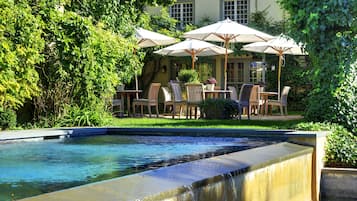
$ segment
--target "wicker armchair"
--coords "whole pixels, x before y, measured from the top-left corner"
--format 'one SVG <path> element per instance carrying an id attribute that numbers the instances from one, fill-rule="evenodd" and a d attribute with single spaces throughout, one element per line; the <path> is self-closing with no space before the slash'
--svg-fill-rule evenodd
<path id="1" fill-rule="evenodd" d="M 143 106 L 147 106 L 148 108 L 149 113 L 149 117 L 151 117 L 151 107 L 154 106 L 156 107 L 156 111 L 157 117 L 159 117 L 158 102 L 158 97 L 159 91 L 161 84 L 159 83 L 151 83 L 149 90 L 148 97 L 147 99 L 134 99 L 133 102 L 133 110 L 135 114 L 135 110 L 136 106 L 141 106 L 141 114 L 143 117 Z"/>
<path id="2" fill-rule="evenodd" d="M 187 106 L 186 115 L 186 119 L 188 119 L 188 115 L 190 115 L 190 120 L 192 116 L 191 113 L 193 107 L 195 110 L 195 119 L 197 119 L 197 110 L 199 106 L 205 98 L 203 86 L 203 84 L 201 84 L 187 83 L 186 85 L 185 83 L 187 94 L 187 98 L 186 102 Z"/>
<path id="3" fill-rule="evenodd" d="M 287 106 L 287 99 L 289 91 L 291 87 L 289 86 L 284 86 L 281 96 L 279 100 L 268 100 L 268 108 L 270 105 L 272 109 L 274 105 L 280 108 L 280 111 L 281 115 L 288 115 Z"/>
<path id="4" fill-rule="evenodd" d="M 172 91 L 172 102 L 173 104 L 172 117 L 174 120 L 176 113 L 176 109 L 178 105 L 179 107 L 179 118 L 181 118 L 182 108 L 182 106 L 186 104 L 186 101 L 183 99 L 182 94 L 181 87 L 179 83 L 170 82 L 170 84 Z"/>

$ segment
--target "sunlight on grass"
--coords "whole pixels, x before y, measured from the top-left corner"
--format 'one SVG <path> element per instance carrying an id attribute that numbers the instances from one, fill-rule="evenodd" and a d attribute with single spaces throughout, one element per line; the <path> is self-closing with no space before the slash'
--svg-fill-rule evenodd
<path id="1" fill-rule="evenodd" d="M 209 120 L 201 119 L 197 120 L 175 119 L 153 118 L 114 118 L 110 126 L 121 127 L 138 127 L 161 128 L 232 128 L 255 129 L 287 129 L 291 128 L 298 123 L 303 122 L 303 120 L 280 121 L 256 120 Z"/>

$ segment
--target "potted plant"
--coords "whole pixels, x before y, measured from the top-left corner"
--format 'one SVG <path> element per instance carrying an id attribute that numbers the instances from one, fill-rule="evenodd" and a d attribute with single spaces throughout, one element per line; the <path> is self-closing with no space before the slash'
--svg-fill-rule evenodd
<path id="1" fill-rule="evenodd" d="M 214 90 L 215 85 L 217 82 L 215 78 L 213 77 L 211 77 L 207 79 L 205 83 L 206 85 L 206 89 L 208 90 L 212 90 L 210 91 Z"/>
<path id="2" fill-rule="evenodd" d="M 191 69 L 183 69 L 179 71 L 178 76 L 179 81 L 181 81 L 183 83 L 198 83 L 199 81 L 198 77 L 198 73 L 195 70 Z"/>

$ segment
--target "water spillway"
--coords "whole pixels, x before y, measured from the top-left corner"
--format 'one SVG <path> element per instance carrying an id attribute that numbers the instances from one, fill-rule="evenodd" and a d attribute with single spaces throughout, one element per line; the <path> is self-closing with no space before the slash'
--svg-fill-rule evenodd
<path id="1" fill-rule="evenodd" d="M 214 157 L 171 166 L 114 179 L 82 186 L 25 199 L 27 201 L 62 200 L 153 200 L 169 200 L 176 201 L 180 200 L 205 201 L 258 200 L 294 200 L 299 201 L 308 200 L 312 200 L 312 158 L 313 148 L 285 142 L 277 144 Z"/>

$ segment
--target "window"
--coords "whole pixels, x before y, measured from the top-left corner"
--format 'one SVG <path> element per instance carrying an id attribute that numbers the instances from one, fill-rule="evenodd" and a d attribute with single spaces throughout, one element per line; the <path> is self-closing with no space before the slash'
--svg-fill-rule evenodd
<path id="1" fill-rule="evenodd" d="M 193 3 L 191 2 L 186 2 L 184 3 L 177 3 L 171 6 L 170 5 L 169 12 L 171 17 L 177 20 L 178 20 L 178 24 L 180 28 L 182 28 L 187 24 L 193 24 Z"/>
<path id="2" fill-rule="evenodd" d="M 258 62 L 252 62 L 250 65 L 250 82 L 253 83 L 257 84 L 261 83 L 265 83 L 265 73 L 266 67 L 264 62 L 256 61 Z"/>
<path id="3" fill-rule="evenodd" d="M 230 85 L 234 85 L 245 82 L 244 81 L 244 63 L 240 62 L 234 62 L 230 63 L 227 63 L 227 84 Z"/>
<path id="4" fill-rule="evenodd" d="M 215 60 L 213 59 L 200 57 L 198 61 L 196 62 L 195 66 L 195 70 L 198 72 L 199 76 L 200 82 L 204 82 L 209 78 L 213 76 L 214 78 L 215 76 L 215 70 L 214 72 L 215 66 Z M 178 76 L 179 71 L 183 69 L 191 69 L 191 58 L 189 57 L 180 57 L 179 61 L 175 59 L 171 60 L 170 76 L 170 80 L 176 80 Z"/>
<path id="5" fill-rule="evenodd" d="M 223 5 L 223 9 L 224 19 L 229 18 L 232 20 L 242 24 L 248 24 L 248 0 L 224 0 Z"/>

